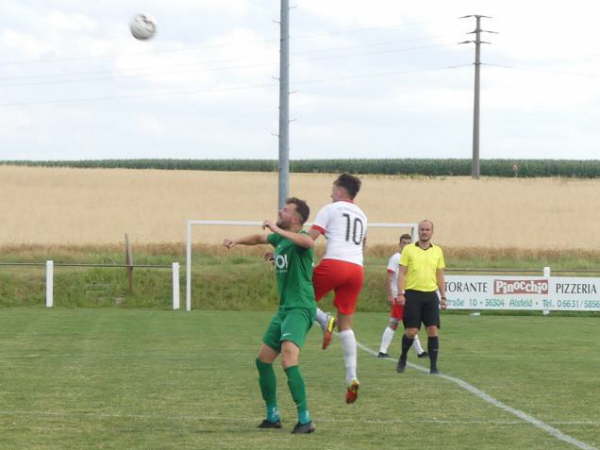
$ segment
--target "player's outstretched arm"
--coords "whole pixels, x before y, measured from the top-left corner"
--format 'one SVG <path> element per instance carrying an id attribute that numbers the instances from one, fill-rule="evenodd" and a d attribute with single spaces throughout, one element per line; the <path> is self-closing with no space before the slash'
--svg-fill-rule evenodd
<path id="1" fill-rule="evenodd" d="M 237 245 L 253 245 L 266 244 L 268 243 L 267 239 L 267 235 L 259 234 L 251 235 L 235 239 L 224 239 L 223 244 L 226 248 L 230 249 Z"/>
<path id="2" fill-rule="evenodd" d="M 311 248 L 314 246 L 314 242 L 312 238 L 308 235 L 282 229 L 276 224 L 269 220 L 265 220 L 263 223 L 263 228 L 271 231 L 278 234 L 287 239 L 291 241 L 295 244 L 301 247 L 306 248 Z"/>

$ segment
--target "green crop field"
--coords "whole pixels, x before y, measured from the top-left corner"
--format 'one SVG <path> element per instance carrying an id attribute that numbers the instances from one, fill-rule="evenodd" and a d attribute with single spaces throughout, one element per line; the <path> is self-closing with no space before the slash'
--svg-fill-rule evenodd
<path id="1" fill-rule="evenodd" d="M 290 171 L 297 173 L 329 173 L 348 172 L 364 174 L 392 174 L 434 176 L 467 176 L 471 174 L 472 161 L 468 159 L 449 158 L 445 159 L 332 159 L 294 160 L 290 161 Z M 12 165 L 54 167 L 93 168 L 114 168 L 179 170 L 275 172 L 278 167 L 278 160 L 250 159 L 208 159 L 202 160 L 184 159 L 112 159 L 108 160 L 35 161 L 0 161 L 0 165 Z M 481 176 L 510 177 L 555 177 L 600 178 L 600 161 L 596 160 L 506 159 L 483 159 L 481 163 Z"/>
<path id="2" fill-rule="evenodd" d="M 276 367 L 284 426 L 283 430 L 257 430 L 263 412 L 253 360 L 271 312 L 208 311 L 178 312 L 113 308 L 55 309 L 32 307 L 4 308 L 0 314 L 0 449 L 65 449 L 76 448 L 133 449 L 206 449 L 229 448 L 272 449 L 370 449 L 393 448 L 462 449 L 560 449 L 577 448 L 558 437 L 571 438 L 586 448 L 600 447 L 600 412 L 598 390 L 600 328 L 595 317 L 443 315 L 439 366 L 442 373 L 465 381 L 495 399 L 540 421 L 538 427 L 480 398 L 446 377 L 429 375 L 411 367 L 402 375 L 395 373 L 393 360 L 379 360 L 364 350 L 359 353 L 360 398 L 354 405 L 345 405 L 341 348 L 336 340 L 327 351 L 320 350 L 320 330 L 313 329 L 302 355 L 302 368 L 307 385 L 310 407 L 318 431 L 311 435 L 290 435 L 296 416 L 281 369 Z M 356 319 L 357 339 L 369 349 L 376 349 L 387 319 L 385 313 L 359 313 Z M 397 338 L 391 351 L 397 355 L 399 343 Z M 411 355 L 413 364 L 424 364 Z"/>

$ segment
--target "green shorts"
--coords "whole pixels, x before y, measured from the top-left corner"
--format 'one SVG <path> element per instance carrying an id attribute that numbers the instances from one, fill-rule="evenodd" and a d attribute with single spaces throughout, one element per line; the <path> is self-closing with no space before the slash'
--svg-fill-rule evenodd
<path id="1" fill-rule="evenodd" d="M 278 352 L 281 352 L 281 343 L 284 341 L 291 341 L 300 348 L 302 348 L 309 330 L 311 328 L 317 312 L 313 309 L 299 308 L 294 309 L 279 311 L 274 315 L 263 337 L 263 343 Z"/>

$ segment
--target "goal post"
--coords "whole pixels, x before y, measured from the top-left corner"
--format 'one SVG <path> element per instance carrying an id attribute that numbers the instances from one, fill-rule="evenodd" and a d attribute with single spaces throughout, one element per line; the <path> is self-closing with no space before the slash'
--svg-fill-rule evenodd
<path id="1" fill-rule="evenodd" d="M 226 220 L 188 220 L 186 228 L 186 287 L 185 310 L 189 312 L 192 307 L 192 253 L 193 231 L 193 226 L 220 226 L 253 227 L 259 227 L 264 223 L 261 221 L 248 221 Z M 410 229 L 410 233 L 413 241 L 417 240 L 418 234 L 418 223 L 368 223 L 368 229 L 376 228 L 385 229 L 385 228 Z M 305 226 L 310 227 L 311 223 L 307 223 Z"/>
<path id="2" fill-rule="evenodd" d="M 217 220 L 187 220 L 186 245 L 186 302 L 185 311 L 191 311 L 192 263 L 192 227 L 195 225 L 210 226 L 208 225 L 229 226 L 233 225 L 238 226 L 258 226 L 262 225 L 262 222 L 256 221 L 239 221 Z"/>

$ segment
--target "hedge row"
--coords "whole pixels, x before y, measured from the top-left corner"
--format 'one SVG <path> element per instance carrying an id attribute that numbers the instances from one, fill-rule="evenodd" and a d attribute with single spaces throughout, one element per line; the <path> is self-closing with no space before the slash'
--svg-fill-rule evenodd
<path id="1" fill-rule="evenodd" d="M 322 160 L 294 160 L 290 162 L 290 171 L 298 173 L 332 173 L 347 172 L 365 174 L 440 176 L 469 176 L 471 172 L 471 159 L 324 159 Z M 181 170 L 248 171 L 257 171 L 272 172 L 278 170 L 278 162 L 274 160 L 259 160 L 239 159 L 217 160 L 167 159 L 108 159 L 102 160 L 58 161 L 0 161 L 4 165 L 87 168 L 120 168 L 143 169 Z M 600 177 L 600 160 L 523 160 L 492 159 L 481 161 L 481 176 L 516 177 L 564 177 L 593 178 Z"/>

